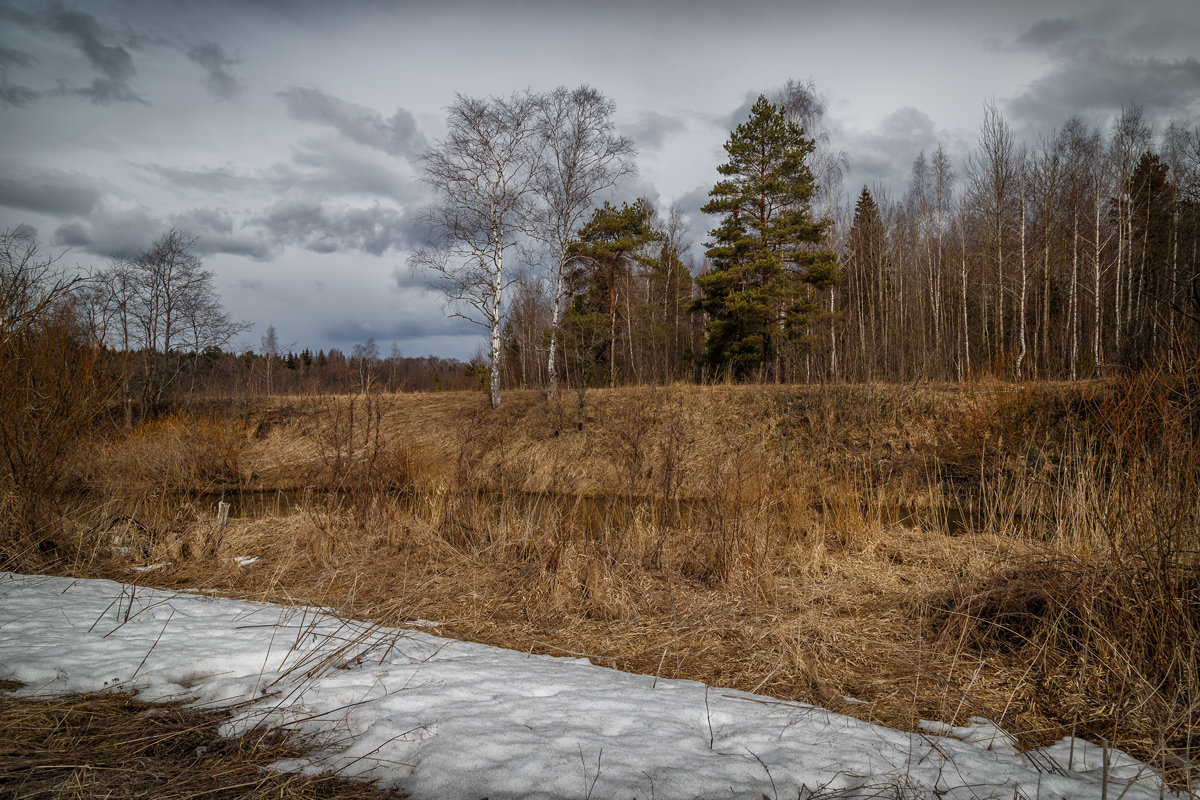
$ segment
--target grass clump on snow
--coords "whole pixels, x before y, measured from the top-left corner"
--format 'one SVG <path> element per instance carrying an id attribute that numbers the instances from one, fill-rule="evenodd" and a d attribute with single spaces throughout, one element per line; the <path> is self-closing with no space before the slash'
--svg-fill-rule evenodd
<path id="1" fill-rule="evenodd" d="M 201 797 L 229 800 L 248 798 L 276 798 L 282 800 L 399 800 L 403 795 L 335 776 L 272 772 L 272 762 L 303 756 L 304 744 L 281 731 L 255 732 L 232 739 L 219 737 L 217 728 L 229 712 L 203 711 L 176 704 L 150 704 L 121 694 L 99 693 L 42 699 L 0 695 L 0 792 L 4 796 L 29 800 L 56 800 L 70 798 L 149 797 L 167 800 Z"/>

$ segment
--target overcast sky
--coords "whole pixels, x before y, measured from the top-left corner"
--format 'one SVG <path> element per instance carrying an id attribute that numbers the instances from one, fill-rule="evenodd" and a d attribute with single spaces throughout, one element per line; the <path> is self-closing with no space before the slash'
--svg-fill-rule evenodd
<path id="1" fill-rule="evenodd" d="M 1139 103 L 1160 132 L 1168 119 L 1200 122 L 1200 5 L 1194 0 L 1097 3 L 1086 0 L 743 2 L 442 1 L 206 0 L 193 2 L 0 0 L 0 229 L 30 226 L 43 247 L 83 266 L 103 266 L 109 257 L 136 253 L 173 225 L 199 238 L 197 246 L 232 317 L 256 323 L 236 344 L 255 349 L 269 324 L 282 344 L 347 350 L 373 336 L 387 355 L 393 341 L 403 354 L 470 358 L 482 341 L 480 329 L 445 316 L 439 297 L 424 292 L 407 267 L 408 254 L 421 237 L 419 210 L 429 199 L 414 159 L 442 134 L 445 109 L 457 92 L 477 96 L 590 84 L 616 101 L 618 125 L 639 144 L 639 173 L 616 196 L 648 196 L 663 208 L 675 201 L 695 213 L 716 178 L 724 141 L 760 92 L 771 93 L 790 79 L 811 80 L 826 101 L 833 144 L 852 159 L 845 190 L 852 197 L 865 184 L 902 188 L 916 154 L 944 144 L 959 172 L 975 141 L 985 102 L 994 101 L 1021 136 L 1032 143 L 1074 114 L 1105 127 L 1123 104 Z M 693 212 L 692 234 L 701 243 L 712 222 Z"/>

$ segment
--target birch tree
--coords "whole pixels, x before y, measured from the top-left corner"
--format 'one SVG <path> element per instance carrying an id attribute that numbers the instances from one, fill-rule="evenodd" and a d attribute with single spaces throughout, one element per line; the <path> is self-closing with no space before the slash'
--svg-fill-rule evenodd
<path id="1" fill-rule="evenodd" d="M 991 249 L 994 253 L 996 281 L 996 313 L 997 327 L 995 344 L 988 348 L 992 354 L 1003 353 L 1006 347 L 1005 320 L 1005 295 L 1006 287 L 1005 242 L 1011 222 L 1010 216 L 1012 208 L 1015 177 L 1013 160 L 1015 145 L 1012 131 L 997 107 L 989 103 L 985 108 L 978 154 L 971 159 L 969 170 L 970 189 L 977 209 L 985 224 Z M 987 334 L 985 313 L 985 339 Z"/>
<path id="2" fill-rule="evenodd" d="M 422 158 L 423 178 L 438 194 L 440 200 L 425 211 L 436 237 L 435 243 L 414 253 L 409 262 L 431 273 L 454 314 L 489 329 L 490 399 L 493 409 L 499 405 L 503 350 L 504 290 L 513 282 L 515 270 L 506 270 L 505 255 L 514 248 L 529 218 L 531 191 L 538 172 L 541 143 L 539 139 L 539 98 L 525 90 L 506 97 L 473 98 L 459 94 L 448 110 L 448 133 Z"/>
<path id="3" fill-rule="evenodd" d="M 616 134 L 612 116 L 615 110 L 614 102 L 590 86 L 582 86 L 574 90 L 559 87 L 541 98 L 538 111 L 538 134 L 542 142 L 543 156 L 532 185 L 537 199 L 530 232 L 548 248 L 550 260 L 551 302 L 550 338 L 547 362 L 548 396 L 553 397 L 557 390 L 557 359 L 561 321 L 568 288 L 567 276 L 570 243 L 594 206 L 596 195 L 636 171 L 634 145 L 630 139 Z"/>

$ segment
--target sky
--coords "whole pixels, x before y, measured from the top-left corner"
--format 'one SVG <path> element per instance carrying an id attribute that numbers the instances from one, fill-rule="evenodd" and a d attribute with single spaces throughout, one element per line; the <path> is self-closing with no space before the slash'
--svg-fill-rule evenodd
<path id="1" fill-rule="evenodd" d="M 403 790 L 416 800 L 604 798 L 837 797 L 852 800 L 891 797 L 955 800 L 1088 800 L 1106 795 L 1131 800 L 1183 800 L 1164 788 L 1154 769 L 1117 749 L 1069 738 L 1022 754 L 1014 738 L 988 719 L 971 715 L 960 723 L 920 719 L 917 733 L 902 732 L 814 706 L 690 681 L 621 672 L 592 664 L 586 656 L 561 657 L 508 650 L 435 636 L 437 621 L 413 620 L 406 629 L 339 618 L 322 609 L 266 604 L 113 582 L 0 572 L 0 680 L 19 680 L 18 695 L 33 696 L 124 690 L 150 702 L 181 701 L 232 712 L 219 731 L 228 737 L 259 725 L 283 725 L 319 747 L 306 756 L 274 764 L 273 768 L 333 772 Z M 252 555 L 236 558 L 244 570 L 273 569 Z"/>
<path id="2" fill-rule="evenodd" d="M 594 2 L 361 0 L 335 4 L 316 0 L 89 0 L 85 3 L 0 0 L 0 229 L 34 233 L 42 248 L 84 268 L 101 268 L 112 258 L 135 255 L 172 226 L 191 235 L 229 315 L 254 325 L 233 343 L 238 350 L 258 349 L 269 325 L 285 348 L 343 349 L 373 337 L 383 353 L 471 358 L 483 344 L 483 329 L 447 315 L 443 302 L 409 266 L 408 256 L 428 238 L 420 211 L 434 199 L 420 179 L 419 155 L 437 143 L 456 93 L 479 97 L 590 84 L 615 101 L 617 127 L 637 144 L 639 173 L 611 193 L 614 201 L 646 196 L 662 209 L 676 202 L 689 216 L 696 257 L 713 222 L 699 212 L 723 159 L 722 145 L 760 93 L 771 94 L 789 80 L 810 81 L 824 100 L 831 146 L 850 158 L 843 191 L 851 200 L 865 184 L 900 195 L 916 155 L 944 146 L 960 176 L 977 138 L 985 103 L 994 103 L 1021 138 L 1034 145 L 1074 114 L 1105 128 L 1123 105 L 1138 103 L 1159 132 L 1174 118 L 1191 127 L 1200 122 L 1200 15 L 1195 0 L 1148 0 L 1144 2 L 895 0 Z"/>

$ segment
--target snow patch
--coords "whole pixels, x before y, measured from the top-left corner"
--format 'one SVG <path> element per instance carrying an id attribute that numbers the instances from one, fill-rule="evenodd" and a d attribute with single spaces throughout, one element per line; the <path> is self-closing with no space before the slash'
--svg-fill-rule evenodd
<path id="1" fill-rule="evenodd" d="M 149 700 L 187 699 L 201 706 L 231 708 L 233 715 L 222 731 L 230 734 L 262 723 L 284 725 L 317 737 L 323 747 L 287 768 L 332 770 L 402 789 L 415 798 L 491 798 L 640 797 L 671 798 L 835 795 L 842 798 L 894 796 L 956 800 L 1023 797 L 1029 800 L 1091 800 L 1100 797 L 1105 776 L 1100 748 L 1076 741 L 1073 758 L 1062 743 L 1032 753 L 1016 754 L 1010 736 L 980 717 L 959 728 L 930 722 L 915 734 L 875 725 L 810 705 L 685 681 L 629 674 L 588 664 L 586 659 L 532 655 L 339 617 L 320 609 L 255 603 L 194 593 L 175 593 L 111 582 L 0 573 L 0 677 L 23 682 L 18 694 L 33 695 L 122 688 Z M 1152 769 L 1117 751 L 1109 750 L 1108 796 L 1134 800 L 1159 800 L 1159 779 Z"/>

